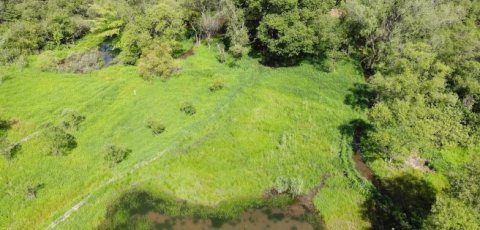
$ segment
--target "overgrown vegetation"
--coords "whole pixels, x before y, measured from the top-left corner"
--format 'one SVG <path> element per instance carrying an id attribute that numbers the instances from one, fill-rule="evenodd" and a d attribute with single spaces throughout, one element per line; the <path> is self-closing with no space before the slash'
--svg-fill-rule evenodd
<path id="1" fill-rule="evenodd" d="M 51 69 L 62 72 L 83 73 L 88 73 L 92 71 L 97 70 L 103 67 L 104 63 L 102 55 L 98 50 L 90 50 L 83 53 L 75 53 L 62 60 L 57 63 L 52 63 Z"/>

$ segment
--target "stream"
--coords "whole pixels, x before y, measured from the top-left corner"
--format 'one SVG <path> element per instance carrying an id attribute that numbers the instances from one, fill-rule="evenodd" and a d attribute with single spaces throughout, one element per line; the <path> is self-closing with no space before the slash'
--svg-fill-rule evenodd
<path id="1" fill-rule="evenodd" d="M 375 182 L 375 176 L 372 170 L 368 167 L 363 158 L 361 151 L 361 139 L 364 131 L 364 127 L 355 127 L 353 136 L 352 145 L 352 158 L 355 164 L 355 167 L 359 174 L 363 177 L 371 182 Z"/>

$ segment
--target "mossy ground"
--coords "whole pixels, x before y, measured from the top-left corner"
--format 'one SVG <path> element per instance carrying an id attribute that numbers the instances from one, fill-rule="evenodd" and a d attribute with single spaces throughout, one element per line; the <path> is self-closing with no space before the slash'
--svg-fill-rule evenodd
<path id="1" fill-rule="evenodd" d="M 327 73 L 309 64 L 285 68 L 271 68 L 260 65 L 256 59 L 245 58 L 232 65 L 218 63 L 214 50 L 202 45 L 196 48 L 193 56 L 181 61 L 182 71 L 167 81 L 143 82 L 134 66 L 115 65 L 89 74 L 73 74 L 46 72 L 39 70 L 45 55 L 33 56 L 29 68 L 0 67 L 6 78 L 0 85 L 0 112 L 5 116 L 19 121 L 8 131 L 8 139 L 12 141 L 42 129 L 43 124 L 59 122 L 61 112 L 66 108 L 78 110 L 86 119 L 75 134 L 78 146 L 66 156 L 60 157 L 49 156 L 43 138 L 33 139 L 24 144 L 12 160 L 0 159 L 0 228 L 21 229 L 44 228 L 87 194 L 92 195 L 86 204 L 58 227 L 62 229 L 95 229 L 105 216 L 106 207 L 124 192 L 135 187 L 145 187 L 194 204 L 225 207 L 234 210 L 239 200 L 259 200 L 279 176 L 303 181 L 302 191 L 306 192 L 320 182 L 322 176 L 329 175 L 326 185 L 316 197 L 315 204 L 329 228 L 336 229 L 355 229 L 366 225 L 359 208 L 364 198 L 358 178 L 351 169 L 349 140 L 342 136 L 339 127 L 356 119 L 365 119 L 365 114 L 346 105 L 344 101 L 354 84 L 363 82 L 363 76 L 354 63 L 347 61 L 340 62 L 335 71 Z M 109 144 L 123 145 L 133 150 L 127 159 L 112 168 L 103 158 L 103 148 Z M 160 119 L 167 129 L 160 135 L 153 135 L 147 124 L 151 118 Z M 35 199 L 26 199 L 25 190 L 31 184 L 43 184 Z M 191 103 L 197 111 L 192 117 L 179 110 L 185 102 Z M 220 81 L 225 85 L 223 89 L 211 93 L 209 86 Z"/>

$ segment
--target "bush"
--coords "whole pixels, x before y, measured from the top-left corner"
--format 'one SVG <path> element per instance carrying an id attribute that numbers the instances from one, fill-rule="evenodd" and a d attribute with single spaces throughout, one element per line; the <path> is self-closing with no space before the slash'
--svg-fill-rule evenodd
<path id="1" fill-rule="evenodd" d="M 78 111 L 70 109 L 65 109 L 62 113 L 62 117 L 63 119 L 60 124 L 63 129 L 67 130 L 76 131 L 79 129 L 79 125 L 86 119 L 85 116 L 81 115 Z"/>
<path id="2" fill-rule="evenodd" d="M 50 143 L 49 144 L 49 150 L 51 155 L 55 156 L 59 156 L 66 155 L 66 154 L 77 146 L 77 143 L 74 136 L 66 132 L 63 128 L 56 126 L 51 126 L 46 130 L 46 134 L 45 135 L 48 139 Z"/>
<path id="3" fill-rule="evenodd" d="M 166 79 L 174 73 L 177 67 L 171 54 L 172 50 L 168 44 L 160 43 L 156 43 L 144 51 L 139 61 L 138 66 L 140 74 L 144 80 L 152 80 L 156 77 Z"/>
<path id="4" fill-rule="evenodd" d="M 184 112 L 186 114 L 191 116 L 195 114 L 196 113 L 196 109 L 195 108 L 192 104 L 187 102 L 188 103 L 184 103 L 184 104 L 180 109 L 180 111 Z"/>
<path id="5" fill-rule="evenodd" d="M 300 195 L 302 191 L 303 187 L 303 181 L 299 179 L 294 178 L 294 179 L 291 178 L 279 177 L 275 180 L 273 187 L 273 190 L 280 194 L 288 194 L 292 196 L 292 197 Z"/>
<path id="6" fill-rule="evenodd" d="M 37 194 L 40 189 L 44 188 L 44 184 L 36 184 L 34 185 L 28 185 L 26 189 L 25 194 L 28 199 L 33 199 L 37 198 Z"/>
<path id="7" fill-rule="evenodd" d="M 164 132 L 166 128 L 161 122 L 154 120 L 149 120 L 148 123 L 147 127 L 151 129 L 153 133 L 153 134 L 158 135 Z"/>
<path id="8" fill-rule="evenodd" d="M 95 49 L 81 53 L 77 53 L 73 54 L 57 63 L 53 68 L 58 71 L 64 72 L 79 73 L 87 73 L 92 71 L 97 70 L 103 67 L 105 63 L 104 62 L 103 57 L 101 52 Z"/>
<path id="9" fill-rule="evenodd" d="M 127 157 L 130 152 L 131 154 L 131 150 L 123 146 L 113 145 L 109 145 L 106 147 L 104 159 L 108 162 L 109 162 L 111 166 L 113 166 L 117 164 L 122 162 Z"/>
<path id="10" fill-rule="evenodd" d="M 229 51 L 234 58 L 240 58 L 248 53 L 248 48 L 237 44 L 235 44 L 229 48 Z"/>
<path id="11" fill-rule="evenodd" d="M 220 90 L 224 88 L 224 86 L 223 82 L 219 81 L 215 81 L 209 88 L 209 89 L 211 92 L 215 92 Z"/>

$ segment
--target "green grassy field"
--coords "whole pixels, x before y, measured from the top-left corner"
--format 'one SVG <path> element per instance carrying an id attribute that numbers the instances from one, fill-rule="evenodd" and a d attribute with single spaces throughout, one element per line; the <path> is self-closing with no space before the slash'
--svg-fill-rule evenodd
<path id="1" fill-rule="evenodd" d="M 238 200 L 259 200 L 279 176 L 302 181 L 302 191 L 306 192 L 320 182 L 322 176 L 328 175 L 326 185 L 315 198 L 315 204 L 327 225 L 333 229 L 357 229 L 368 225 L 361 217 L 360 205 L 363 201 L 361 181 L 352 169 L 350 139 L 341 135 L 339 127 L 355 119 L 365 119 L 365 114 L 345 104 L 344 100 L 353 84 L 363 82 L 362 75 L 353 63 L 346 61 L 339 64 L 334 72 L 326 73 L 308 64 L 285 68 L 270 68 L 260 65 L 256 59 L 246 58 L 231 66 L 219 63 L 213 51 L 203 46 L 196 48 L 193 56 L 181 61 L 182 72 L 167 81 L 146 82 L 139 78 L 136 67 L 116 65 L 88 74 L 73 74 L 42 72 L 37 65 L 43 61 L 42 56 L 33 57 L 30 67 L 20 68 L 13 66 L 0 68 L 6 78 L 0 85 L 0 114 L 18 121 L 8 132 L 8 140 L 15 141 L 31 133 L 42 130 L 45 124 L 58 122 L 63 109 L 75 109 L 87 118 L 75 135 L 78 146 L 66 156 L 55 157 L 48 154 L 44 138 L 34 138 L 24 144 L 12 160 L 0 159 L 0 229 L 43 229 L 83 198 L 88 197 L 84 205 L 57 227 L 61 229 L 94 229 L 105 216 L 106 207 L 125 191 L 137 187 L 148 188 L 190 203 L 215 207 L 224 205 L 232 208 Z M 121 144 L 133 150 L 127 159 L 113 168 L 103 160 L 103 148 L 109 144 Z M 147 126 L 148 119 L 160 119 L 166 126 L 166 131 L 156 137 Z M 43 184 L 36 199 L 26 199 L 25 189 L 32 184 Z M 190 117 L 179 110 L 184 102 L 191 102 L 198 112 Z M 219 80 L 226 86 L 221 90 L 212 93 L 208 87 Z"/>

